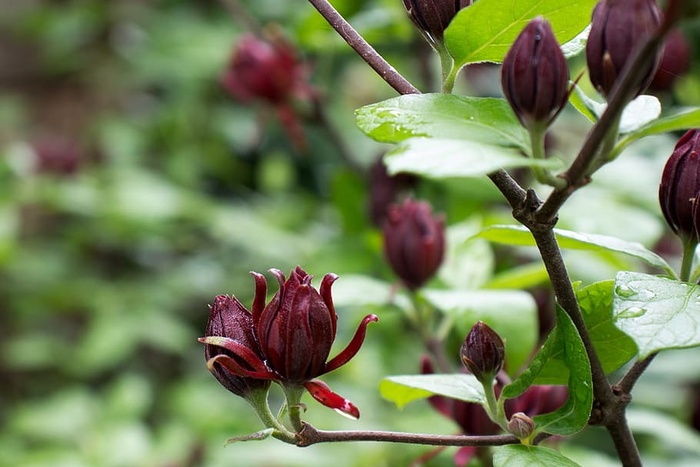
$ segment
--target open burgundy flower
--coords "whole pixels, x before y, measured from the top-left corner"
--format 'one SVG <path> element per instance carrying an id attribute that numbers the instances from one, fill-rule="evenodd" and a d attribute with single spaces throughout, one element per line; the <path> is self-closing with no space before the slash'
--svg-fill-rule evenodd
<path id="1" fill-rule="evenodd" d="M 251 314 L 240 302 L 237 298 L 224 295 L 220 295 L 215 298 L 213 303 L 210 307 L 210 315 L 206 330 L 206 336 L 225 336 L 240 344 L 241 349 L 252 353 L 260 358 L 260 349 L 253 331 L 253 320 Z M 219 382 L 230 391 L 239 396 L 246 397 L 252 390 L 268 388 L 271 380 L 245 377 L 229 370 L 218 361 L 217 356 L 222 355 L 237 361 L 239 365 L 246 367 L 246 360 L 237 356 L 235 353 L 218 346 L 207 344 L 205 348 L 205 359 L 210 362 L 209 369 Z M 254 371 L 256 367 L 248 366 L 249 370 Z"/>
<path id="2" fill-rule="evenodd" d="M 296 267 L 287 281 L 282 271 L 271 269 L 280 284 L 280 290 L 265 307 L 267 284 L 264 275 L 253 272 L 256 286 L 252 315 L 242 307 L 237 313 L 247 313 L 247 318 L 239 320 L 242 325 L 249 325 L 258 347 L 239 338 L 237 334 L 224 329 L 226 335 L 201 337 L 200 342 L 222 348 L 228 351 L 214 356 L 207 362 L 210 370 L 218 363 L 232 373 L 242 377 L 276 381 L 283 385 L 294 386 L 304 386 L 317 401 L 355 419 L 359 417 L 359 411 L 351 402 L 332 392 L 328 386 L 316 378 L 345 364 L 358 352 L 364 340 L 368 324 L 379 319 L 373 314 L 365 316 L 348 346 L 331 360 L 327 361 L 336 333 L 337 318 L 331 296 L 331 286 L 338 277 L 334 274 L 325 274 L 319 292 L 311 284 L 312 277 L 300 267 Z"/>

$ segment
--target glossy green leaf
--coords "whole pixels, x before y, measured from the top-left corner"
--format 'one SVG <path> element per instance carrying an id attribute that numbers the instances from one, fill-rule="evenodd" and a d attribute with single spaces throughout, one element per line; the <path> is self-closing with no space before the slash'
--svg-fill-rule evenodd
<path id="1" fill-rule="evenodd" d="M 504 99 L 461 96 L 450 94 L 415 94 L 397 97 L 363 107 L 355 111 L 357 126 L 370 137 L 380 142 L 397 143 L 416 137 L 424 137 L 465 140 L 501 146 L 512 146 L 527 151 L 530 147 L 528 133 L 522 126 Z M 435 143 L 434 148 L 440 147 Z"/>
<path id="2" fill-rule="evenodd" d="M 429 374 L 427 375 L 401 375 L 384 378 L 380 384 L 380 394 L 386 399 L 394 403 L 401 409 L 408 403 L 435 395 L 439 395 L 468 402 L 485 403 L 485 398 L 482 384 L 471 374 Z"/>
<path id="3" fill-rule="evenodd" d="M 620 368 L 637 355 L 637 346 L 633 340 L 614 325 L 612 312 L 613 308 L 613 294 L 614 280 L 609 280 L 592 284 L 577 291 L 577 298 L 590 336 L 604 370 L 607 375 Z"/>
<path id="4" fill-rule="evenodd" d="M 592 342 L 606 374 L 611 374 L 637 355 L 637 347 L 633 340 L 614 326 L 612 318 L 613 300 L 613 280 L 608 280 L 592 284 L 577 291 L 577 299 Z M 568 377 L 568 369 L 564 361 L 560 342 L 552 346 L 550 358 L 537 376 L 536 383 L 541 384 L 566 384 Z"/>
<path id="5" fill-rule="evenodd" d="M 541 167 L 555 170 L 561 168 L 562 164 L 558 159 L 535 160 L 523 156 L 518 150 L 487 144 L 457 139 L 425 138 L 414 138 L 407 141 L 398 148 L 387 155 L 384 160 L 389 172 L 393 174 L 404 172 L 416 174 L 424 177 L 438 179 L 460 177 L 475 177 L 485 175 L 502 168 L 530 167 Z"/>
<path id="6" fill-rule="evenodd" d="M 535 416 L 536 431 L 562 435 L 571 435 L 581 430 L 587 423 L 591 410 L 593 397 L 590 364 L 582 341 L 572 321 L 564 311 L 558 307 L 557 312 L 557 324 L 528 368 L 514 381 L 503 389 L 502 397 L 511 398 L 516 397 L 524 392 L 536 379 L 541 371 L 550 359 L 560 359 L 568 370 L 569 377 L 568 381 L 569 397 L 565 405 L 552 413 Z"/>
<path id="7" fill-rule="evenodd" d="M 646 274 L 624 271 L 617 274 L 615 282 L 613 308 L 613 321 L 616 327 L 631 337 L 636 343 L 639 349 L 639 358 L 643 359 L 653 353 L 666 349 L 695 347 L 700 345 L 700 289 L 698 285 Z"/>
<path id="8" fill-rule="evenodd" d="M 625 241 L 615 237 L 595 234 L 587 234 L 559 229 L 554 229 L 560 247 L 566 249 L 597 251 L 608 251 L 627 255 L 638 259 L 653 267 L 657 268 L 669 275 L 675 275 L 673 268 L 662 258 L 639 243 Z M 535 246 L 534 240 L 530 232 L 524 226 L 506 225 L 497 225 L 485 229 L 478 235 L 493 242 L 512 245 L 525 246 Z"/>
<path id="9" fill-rule="evenodd" d="M 537 306 L 531 295 L 525 292 L 517 290 L 475 290 L 471 291 L 459 290 L 438 290 L 431 289 L 423 291 L 423 296 L 435 307 L 451 318 L 459 335 L 466 336 L 474 324 L 479 320 L 483 321 L 496 331 L 507 343 L 506 352 L 507 369 L 511 374 L 517 371 L 527 360 L 532 353 L 537 341 L 538 332 L 537 321 Z"/>
<path id="10" fill-rule="evenodd" d="M 612 159 L 616 157 L 630 144 L 644 137 L 674 131 L 685 130 L 691 128 L 700 127 L 700 108 L 693 108 L 673 115 L 654 120 L 638 129 L 627 134 L 618 141 L 611 154 Z"/>
<path id="11" fill-rule="evenodd" d="M 552 449 L 538 446 L 512 445 L 498 446 L 494 450 L 493 463 L 495 467 L 580 467 L 580 465 L 569 459 L 557 451 Z"/>
<path id="12" fill-rule="evenodd" d="M 487 61 L 492 62 L 501 62 L 514 40 L 529 21 L 537 16 L 543 16 L 549 21 L 558 41 L 563 44 L 574 38 L 585 29 L 590 21 L 592 9 L 597 0 L 576 0 L 572 1 L 554 0 L 511 0 L 506 7 L 501 0 L 480 0 L 471 6 L 460 11 L 445 32 L 445 40 L 447 48 L 455 60 L 456 67 L 461 67 L 467 64 Z"/>

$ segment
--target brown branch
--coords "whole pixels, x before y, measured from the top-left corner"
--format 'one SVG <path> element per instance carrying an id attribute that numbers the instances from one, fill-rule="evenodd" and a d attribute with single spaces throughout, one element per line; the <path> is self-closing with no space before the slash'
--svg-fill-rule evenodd
<path id="1" fill-rule="evenodd" d="M 497 446 L 511 444 L 520 444 L 519 439 L 512 435 L 490 435 L 484 436 L 450 435 L 419 434 L 413 433 L 382 431 L 362 431 L 358 430 L 346 431 L 328 431 L 318 430 L 308 423 L 304 423 L 302 430 L 297 434 L 298 446 L 304 447 L 319 443 L 334 442 L 368 441 L 441 446 Z"/>
<path id="2" fill-rule="evenodd" d="M 421 92 L 399 73 L 369 44 L 365 40 L 343 17 L 327 0 L 308 0 L 335 30 L 379 76 L 400 94 L 416 94 Z"/>
<path id="3" fill-rule="evenodd" d="M 642 360 L 636 361 L 614 387 L 614 389 L 622 394 L 630 394 L 637 381 L 653 360 L 657 354 L 655 353 Z"/>
<path id="4" fill-rule="evenodd" d="M 601 147 L 610 131 L 615 131 L 615 123 L 619 118 L 628 102 L 634 98 L 635 91 L 644 78 L 638 71 L 647 69 L 655 58 L 658 49 L 671 26 L 670 21 L 665 21 L 657 31 L 640 47 L 632 54 L 632 58 L 621 71 L 617 84 L 610 96 L 605 112 L 590 131 L 577 156 L 567 171 L 560 175 L 568 182 L 565 188 L 554 190 L 546 201 L 540 208 L 537 214 L 538 219 L 542 222 L 550 222 L 556 217 L 559 210 L 566 200 L 578 189 L 587 184 Z"/>

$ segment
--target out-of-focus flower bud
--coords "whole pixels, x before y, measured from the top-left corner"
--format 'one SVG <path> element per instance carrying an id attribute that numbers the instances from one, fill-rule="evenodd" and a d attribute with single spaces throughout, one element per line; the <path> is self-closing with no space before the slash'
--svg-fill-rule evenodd
<path id="1" fill-rule="evenodd" d="M 52 137 L 43 137 L 32 144 L 32 148 L 35 156 L 35 171 L 42 173 L 49 173 L 57 175 L 71 175 L 77 172 L 85 158 L 85 153 L 75 141 L 60 137 L 54 136 Z"/>
<path id="2" fill-rule="evenodd" d="M 327 385 L 315 378 L 342 366 L 355 356 L 364 341 L 368 324 L 379 320 L 373 313 L 364 317 L 349 345 L 332 359 L 326 362 L 336 335 L 337 316 L 334 309 L 331 294 L 331 285 L 338 277 L 334 274 L 328 274 L 323 278 L 319 292 L 311 284 L 311 277 L 301 267 L 297 267 L 287 280 L 282 272 L 276 269 L 270 270 L 280 283 L 280 290 L 266 306 L 267 281 L 262 274 L 254 273 L 256 288 L 252 316 L 241 305 L 233 307 L 233 316 L 237 322 L 208 329 L 208 336 L 199 340 L 208 346 L 217 346 L 230 352 L 225 354 L 215 355 L 208 360 L 208 367 L 214 370 L 218 362 L 235 375 L 259 379 L 274 380 L 283 385 L 304 386 L 317 401 L 352 418 L 359 418 L 359 411 L 351 402 L 331 391 Z M 251 343 L 250 332 L 256 337 L 251 341 L 259 343 L 259 351 Z M 225 334 L 219 337 L 215 332 Z"/>
<path id="3" fill-rule="evenodd" d="M 587 63 L 591 82 L 600 93 L 607 97 L 614 87 L 618 76 L 633 53 L 642 43 L 650 37 L 660 24 L 662 15 L 661 11 L 655 0 L 600 0 L 593 11 L 591 29 L 586 48 Z M 657 58 L 644 73 L 645 77 L 634 95 L 639 95 L 646 89 L 655 73 L 661 53 L 657 53 Z"/>
<path id="4" fill-rule="evenodd" d="M 504 94 L 509 103 L 523 125 L 528 128 L 541 125 L 548 126 L 567 102 L 569 75 L 567 63 L 549 23 L 540 16 L 530 21 L 517 38 L 506 55 L 502 64 L 501 81 Z"/>
<path id="5" fill-rule="evenodd" d="M 659 198 L 662 212 L 671 229 L 684 240 L 697 239 L 694 215 L 694 203 L 700 189 L 700 129 L 691 129 L 682 136 L 676 145 L 674 150 L 664 168 L 659 189 Z"/>
<path id="6" fill-rule="evenodd" d="M 662 91 L 670 89 L 678 78 L 687 72 L 690 68 L 691 54 L 691 49 L 687 40 L 681 31 L 676 29 L 668 33 L 665 41 L 661 60 L 657 71 L 653 78 L 650 86 L 653 90 Z"/>
<path id="7" fill-rule="evenodd" d="M 471 329 L 462 345 L 460 352 L 461 360 L 464 365 L 478 380 L 484 384 L 490 384 L 503 366 L 505 358 L 505 352 L 504 343 L 500 336 L 491 328 L 482 321 L 478 321 Z"/>
<path id="8" fill-rule="evenodd" d="M 472 0 L 403 0 L 404 5 L 411 19 L 432 46 L 440 46 L 443 42 L 444 31 L 448 26 L 459 10 L 472 4 Z"/>
<path id="9" fill-rule="evenodd" d="M 443 261 L 445 246 L 444 218 L 440 216 L 433 216 L 431 207 L 428 203 L 406 199 L 402 204 L 390 206 L 387 212 L 387 217 L 383 231 L 384 249 L 387 260 L 394 271 L 401 279 L 406 286 L 412 290 L 417 289 L 433 276 Z"/>
<path id="10" fill-rule="evenodd" d="M 220 295 L 215 298 L 213 303 L 210 307 L 210 316 L 206 328 L 205 336 L 218 336 L 230 339 L 260 359 L 261 353 L 253 332 L 253 321 L 251 313 L 243 306 L 237 298 L 224 295 Z M 252 391 L 268 389 L 270 380 L 241 376 L 231 371 L 221 364 L 213 360 L 209 370 L 223 386 L 233 393 L 241 397 L 247 397 Z M 237 360 L 238 364 L 243 366 L 250 370 L 255 368 L 247 364 L 245 359 L 239 358 L 232 352 L 221 347 L 213 345 L 205 345 L 205 358 L 208 362 L 219 355 L 225 355 L 230 358 Z"/>
<path id="11" fill-rule="evenodd" d="M 414 186 L 417 181 L 417 177 L 411 174 L 398 174 L 393 176 L 389 175 L 381 157 L 379 157 L 371 167 L 369 172 L 370 184 L 369 209 L 371 218 L 375 225 L 381 226 L 386 218 L 387 210 L 392 203 L 396 202 L 402 191 L 407 190 Z"/>
<path id="12" fill-rule="evenodd" d="M 295 49 L 278 34 L 271 34 L 271 38 L 268 42 L 251 35 L 244 35 L 237 44 L 226 70 L 221 79 L 222 86 L 235 98 L 244 102 L 248 102 L 258 99 L 277 105 L 288 102 L 291 97 L 302 97 L 309 94 L 310 88 L 306 66 L 298 59 Z"/>
<path id="13" fill-rule="evenodd" d="M 508 423 L 508 431 L 515 436 L 520 439 L 525 439 L 531 436 L 534 431 L 535 427 L 533 420 L 522 412 L 518 412 L 513 415 L 510 419 Z"/>
<path id="14" fill-rule="evenodd" d="M 530 417 L 537 415 L 549 413 L 559 409 L 568 400 L 568 387 L 563 385 L 532 385 L 522 394 L 514 399 L 510 399 L 505 402 L 505 410 L 507 415 L 521 412 Z"/>

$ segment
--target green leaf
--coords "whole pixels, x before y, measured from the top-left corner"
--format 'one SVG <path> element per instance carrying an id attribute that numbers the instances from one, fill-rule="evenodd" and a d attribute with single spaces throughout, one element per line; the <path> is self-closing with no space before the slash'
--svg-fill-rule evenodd
<path id="1" fill-rule="evenodd" d="M 452 319 L 459 335 L 466 336 L 474 324 L 479 320 L 483 321 L 496 331 L 507 342 L 506 349 L 506 358 L 508 370 L 512 374 L 518 370 L 527 360 L 536 344 L 538 332 L 537 323 L 537 307 L 531 295 L 525 292 L 517 290 L 475 290 L 471 291 L 459 290 L 441 290 L 430 289 L 422 291 L 424 298 L 434 306 Z"/>
<path id="2" fill-rule="evenodd" d="M 606 374 L 610 374 L 620 368 L 637 355 L 637 346 L 633 340 L 614 325 L 612 313 L 613 307 L 613 296 L 614 280 L 609 280 L 592 284 L 577 291 L 577 299 L 593 344 Z"/>
<path id="3" fill-rule="evenodd" d="M 661 113 L 661 103 L 655 96 L 647 95 L 641 95 L 636 98 L 627 104 L 622 114 L 619 129 L 619 134 L 626 134 L 636 131 L 652 122 L 656 121 Z"/>
<path id="4" fill-rule="evenodd" d="M 468 402 L 485 403 L 485 398 L 482 384 L 471 374 L 429 374 L 427 375 L 401 375 L 384 378 L 380 384 L 380 394 L 386 399 L 396 404 L 399 409 L 403 408 L 408 403 L 435 395 L 439 395 Z"/>
<path id="5" fill-rule="evenodd" d="M 512 445 L 498 446 L 494 450 L 493 463 L 495 467 L 580 467 L 579 465 L 553 449 L 537 446 Z"/>
<path id="6" fill-rule="evenodd" d="M 647 136 L 674 131 L 683 130 L 696 127 L 700 127 L 700 108 L 693 108 L 688 110 L 666 117 L 655 120 L 627 134 L 618 141 L 611 154 L 611 158 L 615 158 L 628 146 L 633 142 L 638 140 Z"/>
<path id="7" fill-rule="evenodd" d="M 536 432 L 544 432 L 562 435 L 571 435 L 581 430 L 588 421 L 592 405 L 593 397 L 590 364 L 582 341 L 574 324 L 564 311 L 558 306 L 557 311 L 557 324 L 528 368 L 514 381 L 503 389 L 501 397 L 510 398 L 516 397 L 521 394 L 535 381 L 539 374 L 550 359 L 561 359 L 568 370 L 569 376 L 568 383 L 569 397 L 565 405 L 552 413 L 535 416 Z"/>
<path id="8" fill-rule="evenodd" d="M 389 173 L 394 174 L 402 172 L 411 173 L 430 178 L 440 179 L 445 178 L 482 176 L 502 168 L 531 167 L 541 167 L 555 170 L 561 168 L 562 164 L 558 159 L 535 160 L 523 156 L 518 150 L 481 143 L 456 139 L 424 138 L 414 138 L 407 141 L 398 148 L 387 155 L 384 159 Z"/>
<path id="9" fill-rule="evenodd" d="M 574 86 L 574 90 L 569 97 L 569 101 L 573 107 L 589 120 L 594 123 L 598 120 L 599 116 L 602 112 L 601 108 L 604 109 L 605 105 L 596 101 L 588 96 L 576 83 Z"/>
<path id="10" fill-rule="evenodd" d="M 564 1 L 560 0 L 511 0 L 506 7 L 501 0 L 481 0 L 460 11 L 445 31 L 445 40 L 447 48 L 455 60 L 455 66 L 460 68 L 467 64 L 487 61 L 500 63 L 517 36 L 530 20 L 540 15 L 548 19 L 559 43 L 565 43 L 574 38 L 583 31 L 590 21 L 592 10 L 597 0 Z"/>
<path id="11" fill-rule="evenodd" d="M 560 247 L 566 249 L 596 251 L 612 252 L 624 254 L 638 259 L 653 267 L 658 268 L 666 274 L 675 276 L 674 270 L 663 258 L 649 250 L 639 243 L 625 241 L 615 237 L 596 234 L 587 234 L 559 229 L 554 229 Z M 529 230 L 523 226 L 507 225 L 497 225 L 485 229 L 478 235 L 493 242 L 511 245 L 526 246 L 535 246 L 534 240 Z"/>
<path id="12" fill-rule="evenodd" d="M 450 94 L 416 94 L 397 97 L 362 107 L 355 112 L 358 127 L 369 136 L 379 142 L 396 143 L 417 137 L 424 137 L 466 140 L 500 146 L 512 146 L 528 151 L 530 147 L 528 133 L 522 126 L 504 99 L 461 96 Z"/>
<path id="13" fill-rule="evenodd" d="M 613 308 L 613 321 L 616 327 L 631 337 L 639 347 L 639 358 L 643 359 L 653 353 L 666 349 L 695 347 L 700 345 L 700 289 L 697 285 L 641 273 L 623 271 L 618 274 L 615 281 Z"/>

